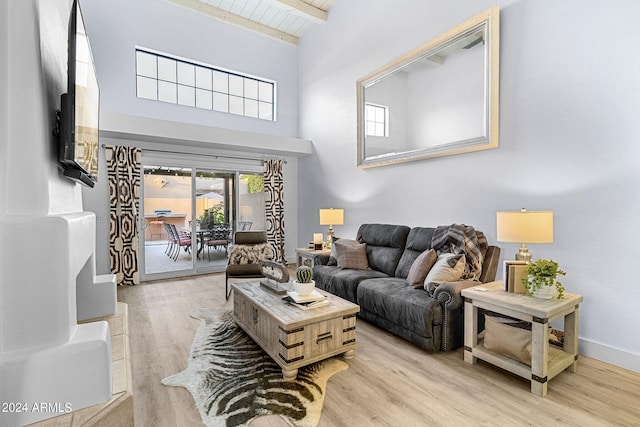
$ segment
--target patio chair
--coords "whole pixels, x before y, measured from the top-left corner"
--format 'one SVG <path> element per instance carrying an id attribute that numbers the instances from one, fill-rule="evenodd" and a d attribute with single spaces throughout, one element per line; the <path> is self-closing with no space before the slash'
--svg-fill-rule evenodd
<path id="1" fill-rule="evenodd" d="M 172 243 L 174 248 L 172 254 L 170 255 L 176 262 L 181 248 L 184 248 L 185 252 L 189 252 L 192 244 L 192 238 L 183 232 L 179 232 L 174 224 L 168 224 L 169 230 L 170 230 Z"/>
<path id="2" fill-rule="evenodd" d="M 169 256 L 170 253 L 172 253 L 174 244 L 173 242 L 174 240 L 172 237 L 172 231 L 169 223 L 166 222 L 162 225 L 164 225 L 165 231 L 167 238 L 167 245 L 165 249 L 165 254 Z"/>
<path id="3" fill-rule="evenodd" d="M 210 254 L 211 247 L 215 247 L 217 249 L 223 248 L 226 256 L 228 253 L 228 246 L 230 241 L 230 237 L 231 229 L 229 224 L 216 224 L 211 230 L 208 241 L 206 240 L 208 260 L 209 262 L 211 261 Z"/>
<path id="4" fill-rule="evenodd" d="M 239 224 L 239 231 L 250 231 L 252 226 L 252 222 L 250 221 L 239 221 L 238 226 Z"/>
<path id="5" fill-rule="evenodd" d="M 274 256 L 273 248 L 268 244 L 266 231 L 239 231 L 235 233 L 233 245 L 229 248 L 229 257 L 226 270 L 225 285 L 225 296 L 228 301 L 230 294 L 228 283 L 229 278 L 260 278 L 265 276 L 261 273 L 260 262 L 272 260 Z"/>

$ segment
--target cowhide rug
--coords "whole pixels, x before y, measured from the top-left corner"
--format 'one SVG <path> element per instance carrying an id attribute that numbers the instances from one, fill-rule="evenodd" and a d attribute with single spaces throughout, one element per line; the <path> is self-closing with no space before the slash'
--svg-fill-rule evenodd
<path id="1" fill-rule="evenodd" d="M 320 418 L 328 379 L 334 374 L 347 369 L 349 364 L 335 357 L 299 369 L 298 376 L 295 381 L 284 381 L 280 367 L 235 323 L 231 311 L 219 309 L 195 309 L 190 316 L 200 320 L 200 325 L 193 341 L 187 369 L 179 373 L 163 379 L 161 384 L 184 387 L 190 391 L 200 412 L 202 420 L 206 426 L 245 426 L 257 416 L 273 414 L 281 416 L 292 426 L 307 427 L 316 426 Z"/>

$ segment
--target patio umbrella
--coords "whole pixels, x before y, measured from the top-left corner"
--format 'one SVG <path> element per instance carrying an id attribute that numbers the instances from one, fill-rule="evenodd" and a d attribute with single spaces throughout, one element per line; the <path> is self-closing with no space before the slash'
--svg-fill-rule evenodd
<path id="1" fill-rule="evenodd" d="M 224 197 L 220 194 L 216 192 L 208 192 L 197 196 L 196 198 L 199 199 L 207 199 L 222 200 Z"/>

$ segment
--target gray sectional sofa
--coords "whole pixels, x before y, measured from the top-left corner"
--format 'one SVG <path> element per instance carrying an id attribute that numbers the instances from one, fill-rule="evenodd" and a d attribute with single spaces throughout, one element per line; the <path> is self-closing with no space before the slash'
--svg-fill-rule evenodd
<path id="1" fill-rule="evenodd" d="M 366 244 L 366 253 L 369 269 L 340 268 L 332 256 L 317 256 L 314 260 L 314 278 L 317 287 L 360 305 L 359 317 L 411 342 L 429 351 L 451 350 L 463 345 L 463 300 L 460 293 L 461 289 L 495 280 L 500 252 L 500 247 L 485 245 L 482 249 L 483 255 L 482 270 L 477 280 L 465 280 L 441 283 L 432 293 L 422 288 L 413 288 L 406 280 L 412 265 L 419 255 L 431 248 L 436 228 L 413 227 L 385 224 L 362 224 L 359 229 L 355 241 Z"/>

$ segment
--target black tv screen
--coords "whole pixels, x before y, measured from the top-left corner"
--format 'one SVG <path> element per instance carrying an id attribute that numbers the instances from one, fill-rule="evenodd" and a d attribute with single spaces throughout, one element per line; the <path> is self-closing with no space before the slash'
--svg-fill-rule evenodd
<path id="1" fill-rule="evenodd" d="M 59 132 L 60 138 L 59 160 L 63 167 L 64 175 L 69 177 L 83 184 L 93 187 L 98 178 L 99 126 L 99 90 L 93 58 L 89 41 L 86 32 L 83 18 L 78 0 L 74 0 L 70 16 L 68 46 L 68 76 L 67 93 L 62 95 Z"/>

